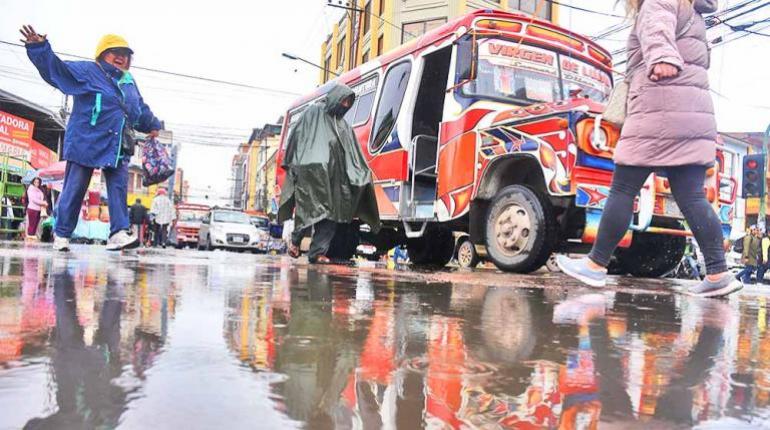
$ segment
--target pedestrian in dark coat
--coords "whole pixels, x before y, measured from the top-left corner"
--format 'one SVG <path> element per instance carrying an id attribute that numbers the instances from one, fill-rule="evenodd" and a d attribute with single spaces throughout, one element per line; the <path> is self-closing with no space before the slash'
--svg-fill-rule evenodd
<path id="1" fill-rule="evenodd" d="M 355 94 L 348 86 L 338 84 L 333 86 L 324 99 L 309 106 L 289 132 L 282 168 L 288 172 L 282 190 L 278 218 L 279 224 L 294 217 L 294 231 L 289 253 L 295 257 L 299 255 L 299 244 L 307 229 L 313 228 L 313 238 L 308 256 L 311 262 L 329 262 L 327 254 L 335 235 L 338 231 L 348 234 L 349 226 L 356 217 L 369 225 L 375 233 L 380 229 L 380 220 L 371 173 L 352 128 L 343 118 L 355 101 Z"/>

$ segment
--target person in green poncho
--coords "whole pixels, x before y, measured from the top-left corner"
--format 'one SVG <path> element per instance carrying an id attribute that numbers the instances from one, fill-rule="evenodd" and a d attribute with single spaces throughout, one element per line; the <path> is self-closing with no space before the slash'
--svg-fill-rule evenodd
<path id="1" fill-rule="evenodd" d="M 323 99 L 309 106 L 289 132 L 282 166 L 287 172 L 281 195 L 278 216 L 279 224 L 294 217 L 294 227 L 289 254 L 295 258 L 299 256 L 299 244 L 308 229 L 313 228 L 312 240 L 308 256 L 310 263 L 329 263 L 328 253 L 335 235 L 348 228 L 355 218 L 369 225 L 373 233 L 378 232 L 380 227 L 379 214 L 370 170 L 351 127 L 343 118 L 355 101 L 355 94 L 349 87 L 336 83 Z"/>

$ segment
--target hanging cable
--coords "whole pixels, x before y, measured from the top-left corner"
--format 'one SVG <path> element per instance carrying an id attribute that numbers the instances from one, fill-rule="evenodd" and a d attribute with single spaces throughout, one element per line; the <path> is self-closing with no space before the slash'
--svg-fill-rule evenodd
<path id="1" fill-rule="evenodd" d="M 191 79 L 219 84 L 271 93 L 282 96 L 299 97 L 301 94 L 289 91 L 264 87 L 241 83 L 206 77 L 181 73 L 146 67 L 136 66 L 131 65 L 132 68 L 166 75 Z M 93 61 L 93 58 L 86 57 L 78 55 L 55 51 L 56 54 L 84 60 Z M 0 40 L 0 44 L 18 47 L 25 48 L 25 44 L 16 43 L 3 40 Z"/>

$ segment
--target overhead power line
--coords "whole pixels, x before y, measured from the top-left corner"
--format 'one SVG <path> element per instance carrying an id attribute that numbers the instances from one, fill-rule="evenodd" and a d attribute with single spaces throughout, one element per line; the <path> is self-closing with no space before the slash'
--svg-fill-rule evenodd
<path id="1" fill-rule="evenodd" d="M 301 96 L 301 94 L 289 91 L 229 81 L 201 76 L 174 72 L 153 68 L 137 66 L 131 66 L 132 68 L 161 74 L 191 79 L 242 88 L 272 93 L 277 95 L 295 97 Z M 55 51 L 57 54 L 84 60 L 93 61 L 93 58 L 63 52 Z M 0 44 L 17 47 L 26 48 L 23 44 L 0 40 Z"/>
<path id="2" fill-rule="evenodd" d="M 590 9 L 584 8 L 563 3 L 553 0 L 544 0 L 549 3 L 570 9 L 592 14 L 610 17 L 617 18 L 625 19 L 625 16 L 608 13 L 598 11 Z"/>

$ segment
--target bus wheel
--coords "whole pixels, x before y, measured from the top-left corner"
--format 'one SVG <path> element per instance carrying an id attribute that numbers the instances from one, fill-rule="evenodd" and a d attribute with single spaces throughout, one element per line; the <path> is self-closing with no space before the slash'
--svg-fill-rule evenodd
<path id="1" fill-rule="evenodd" d="M 457 253 L 456 258 L 459 266 L 465 268 L 474 268 L 478 265 L 480 260 L 475 248 L 475 246 L 467 236 L 460 239 L 460 243 L 457 249 Z"/>
<path id="2" fill-rule="evenodd" d="M 407 249 L 409 258 L 412 263 L 417 265 L 444 266 L 451 261 L 454 251 L 454 238 L 450 230 L 443 228 L 430 228 L 424 235 L 424 236 L 418 239 L 409 239 L 407 243 Z"/>
<path id="3" fill-rule="evenodd" d="M 617 250 L 616 255 L 618 263 L 628 274 L 638 277 L 659 277 L 673 270 L 683 258 L 686 245 L 686 237 L 646 233 L 635 233 L 630 248 Z"/>
<path id="4" fill-rule="evenodd" d="M 542 267 L 548 259 L 556 242 L 557 228 L 550 201 L 542 194 L 528 187 L 520 185 L 513 185 L 502 189 L 495 197 L 488 210 L 485 225 L 485 236 L 488 256 L 498 268 L 504 271 L 522 273 L 530 273 Z"/>

